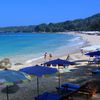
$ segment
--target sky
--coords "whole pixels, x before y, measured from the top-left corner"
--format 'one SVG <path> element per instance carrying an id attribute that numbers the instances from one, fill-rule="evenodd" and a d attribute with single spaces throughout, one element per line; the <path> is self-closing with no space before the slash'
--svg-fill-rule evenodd
<path id="1" fill-rule="evenodd" d="M 52 22 L 57 23 L 55 22 L 60 22 L 68 20 L 73 20 L 79 18 L 84 18 L 88 17 L 97 13 L 100 13 L 100 0 L 0 0 L 0 27 L 7 26 L 12 26 L 29 25 L 35 25 L 43 23 L 48 23 Z"/>

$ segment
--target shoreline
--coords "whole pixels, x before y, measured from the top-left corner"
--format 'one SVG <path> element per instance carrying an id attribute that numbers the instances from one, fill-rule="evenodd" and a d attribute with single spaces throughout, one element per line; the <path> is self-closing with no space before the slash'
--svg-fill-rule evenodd
<path id="1" fill-rule="evenodd" d="M 82 44 L 79 44 L 77 45 L 77 44 L 72 46 L 69 46 L 69 48 L 65 46 L 65 47 L 63 47 L 63 50 L 62 53 L 60 53 L 61 51 L 57 49 L 57 51 L 55 51 L 53 54 L 54 55 L 52 59 L 56 59 L 56 58 L 63 58 L 63 59 L 66 59 L 67 58 L 68 54 L 72 55 L 72 54 L 78 53 L 80 50 L 81 47 L 84 47 L 87 46 L 87 41 L 85 41 L 84 39 L 83 40 L 81 36 L 79 36 L 80 37 L 80 40 L 82 39 Z M 37 58 L 32 58 L 32 59 L 29 59 L 24 62 L 23 65 L 17 65 L 16 66 L 14 65 L 13 68 L 10 69 L 15 69 L 15 70 L 18 70 L 19 68 L 27 67 L 27 66 L 32 66 L 33 65 L 39 64 L 39 65 L 45 62 L 44 60 L 44 57 L 42 56 Z M 65 32 L 63 34 L 70 34 L 70 33 L 65 33 Z M 65 51 L 66 48 L 69 49 L 69 51 L 67 50 Z M 77 35 L 73 33 L 72 35 Z M 47 61 L 49 61 L 48 59 Z M 59 49 L 60 49 L 60 46 Z M 58 33 L 59 34 L 59 33 Z M 70 49 L 69 48 L 70 48 Z"/>
<path id="2" fill-rule="evenodd" d="M 44 52 L 46 51 L 39 52 L 36 54 L 34 54 L 34 51 L 32 52 L 26 53 L 28 54 L 23 53 L 17 54 L 19 53 L 8 55 L 9 56 L 5 55 L 7 56 L 2 56 L 0 57 L 1 59 L 8 58 L 10 59 L 14 66 L 14 63 L 24 63 L 28 61 L 26 60 L 31 60 L 28 62 L 31 62 L 33 60 L 34 61 L 38 59 L 43 58 Z M 64 44 L 63 44 L 60 46 L 53 48 L 52 46 L 52 50 L 47 49 L 49 50 L 47 50 L 48 53 L 52 53 L 54 57 L 55 59 L 55 57 L 59 57 L 63 55 L 67 55 L 68 53 L 67 54 L 65 53 L 69 51 L 67 50 L 72 47 L 73 48 L 76 46 L 72 44 L 74 44 L 74 41 L 82 42 L 81 41 L 80 37 L 77 38 L 76 36 L 72 36 L 72 41 L 70 38 L 69 42 L 66 38 L 68 37 L 65 38 L 64 39 Z M 57 34 L 66 34 L 64 33 L 66 32 L 62 33 L 59 32 L 59 33 L 54 33 Z M 81 45 L 79 44 L 75 45 L 78 47 L 77 45 Z M 64 51 L 65 48 L 66 51 Z M 70 51 L 72 49 L 68 50 Z M 67 36 L 69 37 L 71 36 Z"/>
<path id="3" fill-rule="evenodd" d="M 74 47 L 74 50 L 73 50 L 69 52 L 67 51 L 68 52 L 60 55 L 56 55 L 57 53 L 55 55 L 53 59 L 60 58 L 66 56 L 67 57 L 68 54 L 73 54 L 79 52 L 81 50 L 81 47 L 86 47 L 87 45 L 89 45 L 89 42 L 84 39 L 83 39 L 83 37 L 77 34 L 77 36 L 79 36 L 82 40 L 81 42 L 82 42 L 82 44 L 79 44 L 79 45 L 77 44 L 77 45 L 69 46 L 67 48 L 70 47 L 70 48 L 73 48 Z M 39 57 L 39 58 L 34 58 L 26 61 L 26 62 L 29 62 L 30 63 L 32 60 L 34 62 L 38 60 L 44 60 L 42 59 L 43 58 L 43 56 Z M 63 33 L 63 34 L 71 34 L 71 35 L 76 35 L 76 33 L 72 32 L 71 33 L 66 33 L 66 32 L 57 32 L 57 34 L 62 34 Z M 75 49 L 75 47 L 77 48 Z M 76 46 L 77 46 L 77 47 Z M 60 47 L 59 48 L 60 48 Z M 66 47 L 65 47 L 66 48 Z"/>
<path id="4" fill-rule="evenodd" d="M 85 47 L 89 45 L 92 45 L 93 43 L 93 45 L 97 43 L 100 43 L 100 42 L 97 42 L 100 41 L 100 36 L 92 35 L 81 34 L 77 32 L 67 32 L 69 33 L 65 32 L 62 32 L 62 34 L 69 34 L 76 35 L 80 37 L 80 41 L 81 40 L 85 42 L 82 44 L 81 43 L 79 47 L 79 44 L 76 48 L 76 45 L 72 46 L 69 46 L 70 49 L 69 48 L 69 52 L 66 50 L 65 52 L 66 47 L 67 46 L 63 47 L 63 50 L 61 54 L 60 52 L 62 51 L 59 50 L 54 52 L 56 53 L 53 54 L 53 58 L 51 59 L 61 58 L 66 59 L 68 54 L 72 55 L 73 56 L 75 54 L 80 52 L 80 48 Z M 22 65 L 17 65 L 17 63 L 21 63 L 20 58 L 19 61 L 14 64 L 13 62 L 13 67 L 11 67 L 11 69 L 18 70 L 21 68 L 34 65 L 43 63 L 44 62 L 43 55 L 39 57 L 35 58 L 31 57 L 34 55 L 27 55 L 22 57 L 26 58 L 26 61 L 25 59 L 23 63 L 22 61 Z M 95 39 L 96 41 L 93 40 L 95 38 L 97 38 L 98 36 L 98 39 Z M 17 59 L 21 57 L 20 55 Z M 92 37 L 93 39 L 91 40 Z M 73 58 L 75 58 L 74 56 Z M 60 47 L 59 48 L 60 50 Z M 71 49 L 71 52 L 70 50 Z M 16 61 L 16 58 L 15 59 Z M 31 58 L 33 59 L 30 59 Z"/>

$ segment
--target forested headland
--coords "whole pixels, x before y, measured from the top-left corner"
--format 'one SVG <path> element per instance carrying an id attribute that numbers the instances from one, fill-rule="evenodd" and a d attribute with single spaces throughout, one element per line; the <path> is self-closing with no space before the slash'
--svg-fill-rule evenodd
<path id="1" fill-rule="evenodd" d="M 91 16 L 87 18 L 82 19 L 70 20 L 62 22 L 56 23 L 48 23 L 50 24 L 43 23 L 39 25 L 35 25 L 23 26 L 18 26 L 4 27 L 0 27 L 0 32 L 59 32 L 74 31 L 100 31 L 100 13 L 97 14 L 92 16 Z"/>

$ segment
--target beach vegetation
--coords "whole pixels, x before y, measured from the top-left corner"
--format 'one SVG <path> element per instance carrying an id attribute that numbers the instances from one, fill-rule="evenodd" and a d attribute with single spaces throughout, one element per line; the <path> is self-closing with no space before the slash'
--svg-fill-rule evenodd
<path id="1" fill-rule="evenodd" d="M 38 25 L 21 26 L 6 27 L 2 27 L 0 28 L 0 32 L 59 32 L 74 31 L 100 31 L 100 13 L 95 15 L 94 15 L 90 17 L 82 19 L 71 20 L 57 23 L 51 23 L 47 24 L 45 23 Z"/>

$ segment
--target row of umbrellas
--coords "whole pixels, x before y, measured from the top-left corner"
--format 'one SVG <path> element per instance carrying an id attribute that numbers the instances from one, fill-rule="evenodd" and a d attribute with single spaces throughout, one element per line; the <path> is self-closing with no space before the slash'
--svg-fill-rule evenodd
<path id="1" fill-rule="evenodd" d="M 11 70 L 5 69 L 7 70 L 1 70 L 0 73 L 0 84 L 2 84 L 6 85 L 7 89 L 7 100 L 9 100 L 8 91 L 8 86 L 17 83 L 15 84 L 21 83 L 26 81 L 31 80 L 30 74 L 31 75 L 36 75 L 37 77 L 37 93 L 39 96 L 39 77 L 42 77 L 43 75 L 57 73 L 55 72 L 59 72 L 58 69 L 54 68 L 50 68 L 50 67 L 35 65 L 37 66 L 32 66 L 21 69 L 19 71 Z M 65 60 L 59 59 L 55 59 L 57 60 L 54 60 L 44 63 L 44 65 L 50 65 L 52 64 L 54 66 L 58 65 L 59 66 L 64 66 L 72 64 L 73 64 L 75 63 L 71 62 Z M 59 80 L 60 82 L 60 77 Z"/>
<path id="2" fill-rule="evenodd" d="M 7 91 L 7 100 L 9 100 L 8 91 L 8 86 L 16 83 L 17 84 L 25 82 L 29 80 L 31 80 L 30 74 L 31 75 L 36 75 L 37 77 L 37 93 L 39 96 L 39 77 L 42 77 L 43 75 L 57 73 L 55 72 L 59 72 L 59 70 L 58 70 L 55 68 L 50 68 L 50 67 L 35 65 L 37 66 L 32 66 L 21 69 L 19 71 L 11 70 L 6 70 L 8 69 L 4 70 L 0 70 L 0 85 L 6 85 L 7 89 L 6 87 Z M 51 65 L 55 66 L 58 65 L 58 69 L 59 69 L 59 65 L 60 66 L 72 65 L 76 63 L 65 60 L 60 59 L 56 59 L 51 61 L 50 61 L 43 64 L 44 65 L 50 66 Z M 100 56 L 100 51 L 96 51 L 88 53 L 84 54 L 87 55 L 91 57 L 98 56 Z M 59 74 L 59 87 L 60 85 L 60 72 Z"/>

